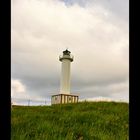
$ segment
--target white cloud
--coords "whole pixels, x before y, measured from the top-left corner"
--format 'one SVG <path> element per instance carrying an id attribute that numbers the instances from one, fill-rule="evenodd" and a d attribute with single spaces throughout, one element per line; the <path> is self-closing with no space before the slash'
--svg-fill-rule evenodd
<path id="1" fill-rule="evenodd" d="M 120 91 L 128 95 L 128 83 L 124 83 L 129 79 L 129 58 L 128 25 L 128 21 L 117 14 L 106 5 L 105 2 L 89 1 L 85 7 L 81 7 L 80 5 L 76 4 L 67 7 L 63 1 L 55 0 L 29 0 L 19 1 L 13 0 L 11 6 L 11 33 L 12 55 L 11 59 L 12 65 L 12 79 L 20 79 L 26 88 L 29 96 L 36 96 L 39 98 L 48 96 L 52 92 L 59 92 L 59 83 L 61 63 L 59 62 L 58 57 L 63 50 L 68 47 L 74 56 L 74 61 L 71 68 L 72 92 L 78 92 L 83 95 L 82 91 L 86 92 L 91 91 L 96 91 L 111 96 L 110 93 L 115 93 L 115 98 L 116 96 L 120 97 Z M 111 6 L 114 6 L 113 1 Z"/>
<path id="2" fill-rule="evenodd" d="M 26 90 L 25 86 L 19 81 L 21 80 L 12 80 L 11 83 L 11 96 L 13 97 L 20 96 L 18 97 L 24 96 L 24 94 Z"/>

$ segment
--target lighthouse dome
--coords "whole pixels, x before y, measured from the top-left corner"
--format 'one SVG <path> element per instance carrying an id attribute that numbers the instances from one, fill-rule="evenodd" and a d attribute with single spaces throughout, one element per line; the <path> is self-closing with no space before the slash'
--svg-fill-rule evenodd
<path id="1" fill-rule="evenodd" d="M 71 52 L 70 51 L 66 49 L 67 50 L 63 51 L 63 54 L 66 55 L 70 55 Z"/>

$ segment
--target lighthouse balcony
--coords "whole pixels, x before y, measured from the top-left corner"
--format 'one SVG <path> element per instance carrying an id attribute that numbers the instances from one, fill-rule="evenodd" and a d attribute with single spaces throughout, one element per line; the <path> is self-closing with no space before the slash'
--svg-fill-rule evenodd
<path id="1" fill-rule="evenodd" d="M 71 61 L 72 62 L 74 58 L 74 56 L 72 55 L 60 55 L 59 58 L 60 62 L 61 61 L 65 59 L 67 59 Z"/>

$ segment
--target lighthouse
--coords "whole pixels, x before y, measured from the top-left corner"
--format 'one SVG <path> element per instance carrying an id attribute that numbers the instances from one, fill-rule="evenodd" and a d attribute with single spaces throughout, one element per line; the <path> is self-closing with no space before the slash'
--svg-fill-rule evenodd
<path id="1" fill-rule="evenodd" d="M 70 86 L 71 80 L 71 62 L 73 62 L 74 58 L 74 57 L 68 49 L 67 48 L 64 52 L 63 50 L 63 54 L 59 56 L 59 60 L 61 63 L 61 71 L 60 86 L 60 90 L 59 94 L 53 95 L 52 94 L 51 100 L 51 104 L 60 104 L 73 103 L 77 103 L 78 101 L 78 97 L 79 99 L 78 95 L 71 94 Z"/>
<path id="2" fill-rule="evenodd" d="M 73 55 L 72 57 L 71 52 L 66 49 L 67 50 L 63 51 L 63 55 L 61 55 L 60 54 L 59 59 L 62 63 L 61 68 L 61 76 L 60 89 L 60 93 L 63 94 L 70 94 L 70 69 L 71 63 L 73 60 Z"/>

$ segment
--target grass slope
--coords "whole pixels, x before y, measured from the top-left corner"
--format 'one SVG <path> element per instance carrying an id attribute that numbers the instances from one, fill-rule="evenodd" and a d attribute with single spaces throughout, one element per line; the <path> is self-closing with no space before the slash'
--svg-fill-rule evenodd
<path id="1" fill-rule="evenodd" d="M 85 103 L 69 104 L 65 105 L 45 106 L 13 106 L 12 110 L 11 119 L 11 140 L 128 140 L 129 130 L 128 122 L 129 118 L 129 104 L 125 103 L 107 102 L 83 102 Z"/>

